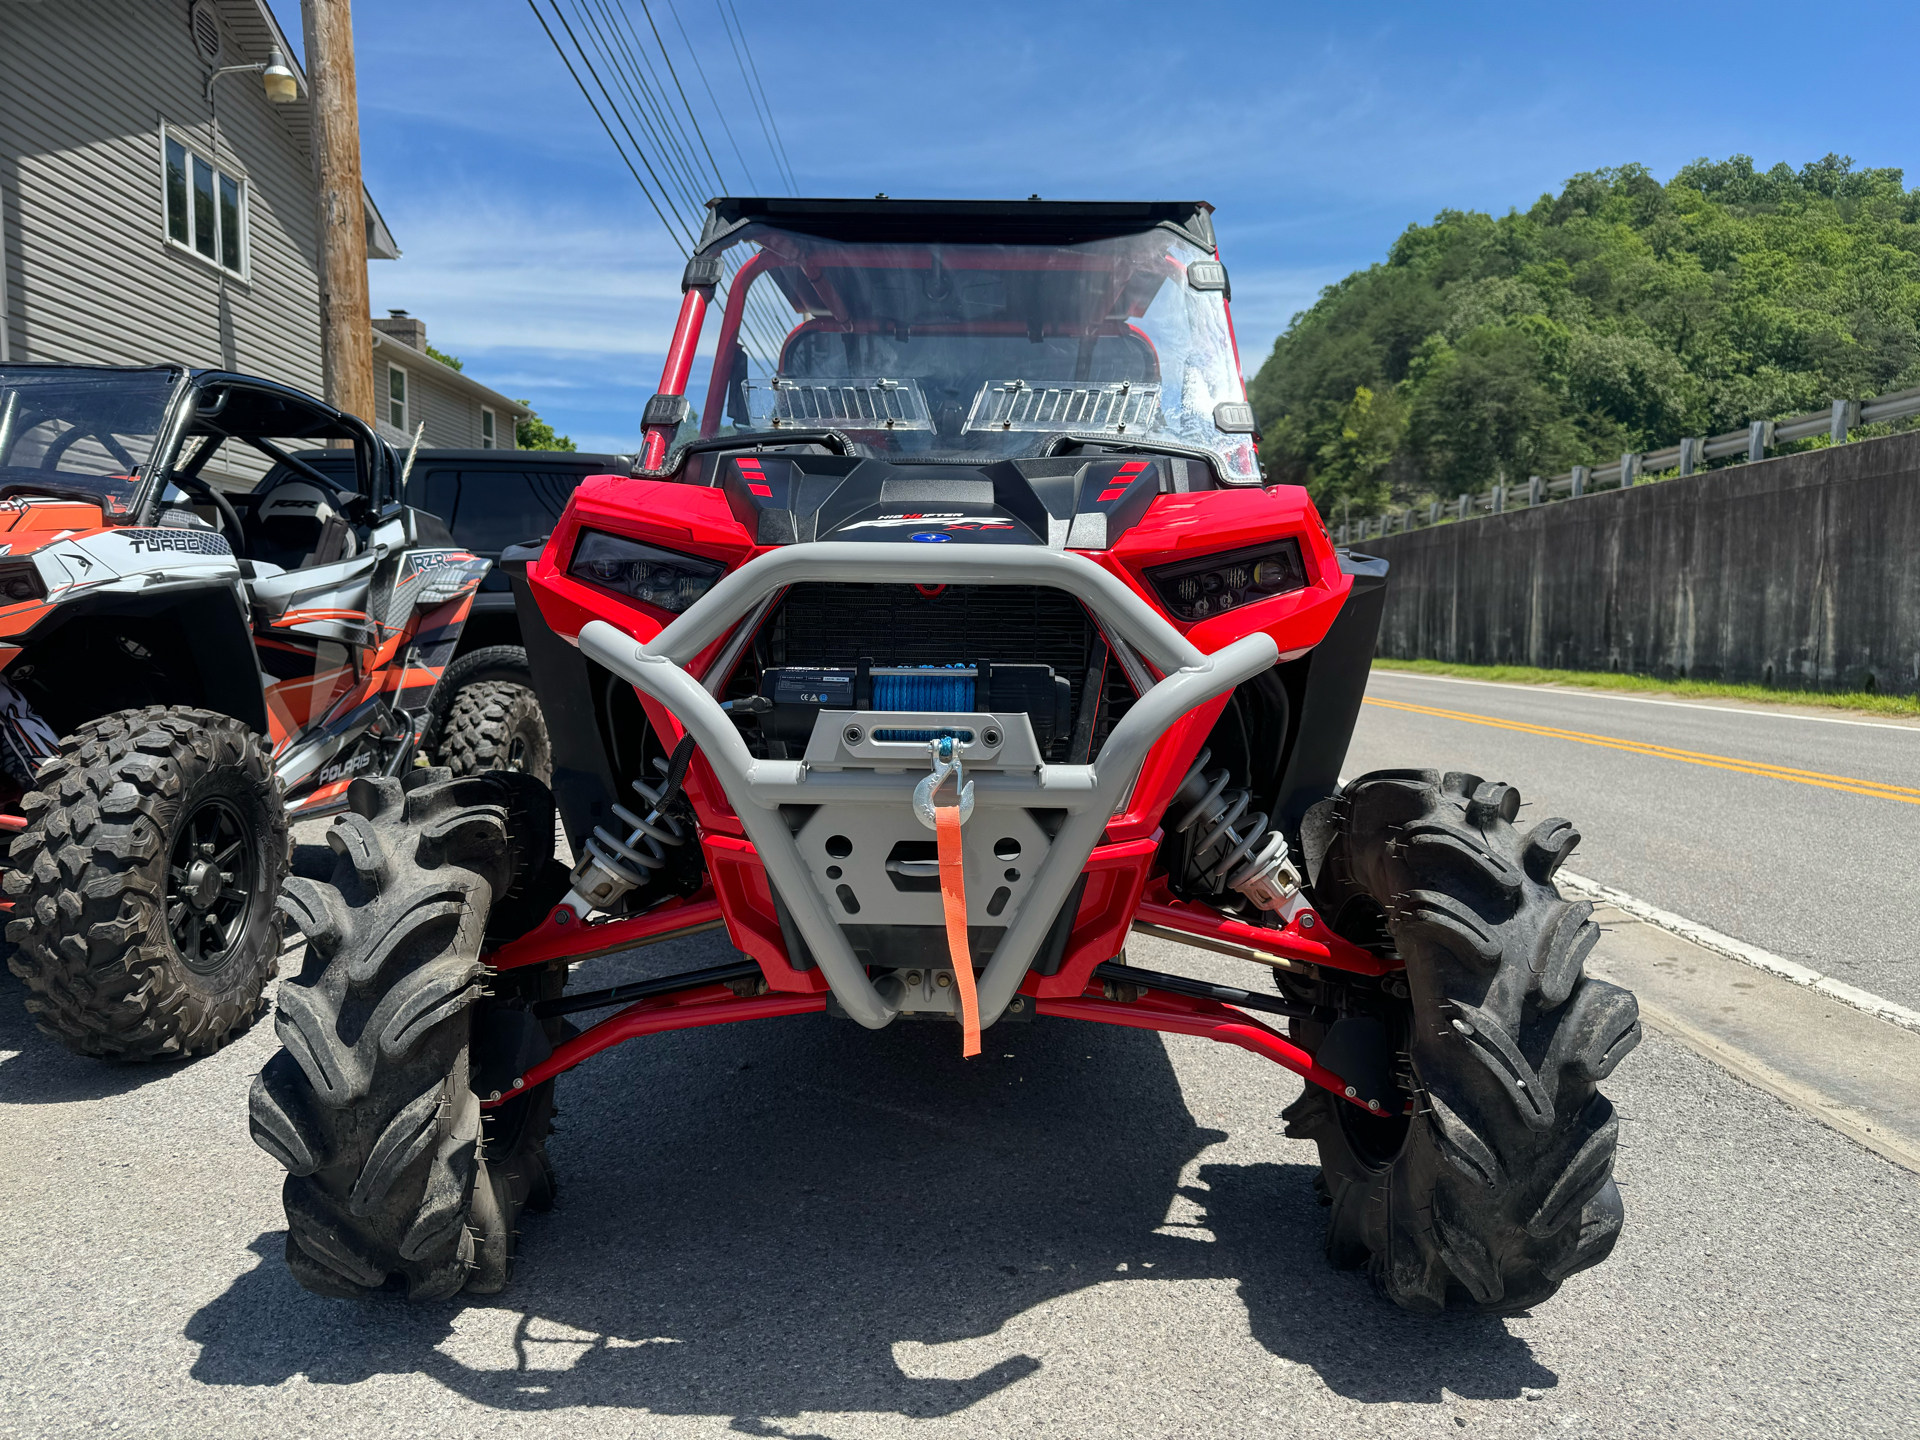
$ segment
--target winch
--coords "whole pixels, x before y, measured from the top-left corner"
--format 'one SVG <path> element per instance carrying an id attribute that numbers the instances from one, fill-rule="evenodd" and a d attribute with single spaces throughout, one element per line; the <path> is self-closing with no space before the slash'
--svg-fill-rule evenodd
<path id="1" fill-rule="evenodd" d="M 759 694 L 772 708 L 759 712 L 760 729 L 776 759 L 804 751 L 820 710 L 1026 713 L 1043 755 L 1056 737 L 1072 729 L 1073 701 L 1070 683 L 1045 664 L 1000 664 L 985 660 L 947 666 L 879 666 L 864 657 L 854 668 L 775 666 L 762 670 Z M 936 738 L 932 729 L 903 729 L 897 733 L 883 732 L 877 738 L 890 741 L 924 741 Z"/>

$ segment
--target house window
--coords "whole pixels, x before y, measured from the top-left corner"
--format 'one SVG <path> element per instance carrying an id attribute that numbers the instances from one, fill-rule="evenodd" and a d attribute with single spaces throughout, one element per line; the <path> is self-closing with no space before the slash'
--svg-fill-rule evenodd
<path id="1" fill-rule="evenodd" d="M 163 132 L 163 188 L 165 239 L 236 275 L 246 275 L 247 264 L 246 180 L 228 175 L 173 136 Z"/>
<path id="2" fill-rule="evenodd" d="M 402 431 L 407 430 L 407 372 L 395 365 L 388 367 L 388 421 L 395 428 Z"/>
<path id="3" fill-rule="evenodd" d="M 496 413 L 490 408 L 482 407 L 480 412 L 481 428 L 481 448 L 490 450 L 496 448 Z"/>

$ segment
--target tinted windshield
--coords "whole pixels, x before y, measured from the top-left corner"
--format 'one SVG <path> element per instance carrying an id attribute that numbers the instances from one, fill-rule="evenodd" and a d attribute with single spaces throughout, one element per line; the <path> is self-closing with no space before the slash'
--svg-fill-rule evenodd
<path id="1" fill-rule="evenodd" d="M 734 429 L 828 428 L 841 431 L 872 453 L 908 458 L 967 459 L 1038 454 L 1064 436 L 1113 444 L 1152 439 L 1212 451 L 1228 481 L 1259 483 L 1251 438 L 1218 429 L 1215 406 L 1245 401 L 1223 292 L 1190 283 L 1190 267 L 1214 257 L 1165 229 L 1072 245 L 855 244 L 753 225 L 726 251 L 715 366 L 701 419 L 703 437 Z"/>
<path id="2" fill-rule="evenodd" d="M 131 513 L 178 377 L 167 370 L 106 370 L 30 367 L 0 367 L 0 495 L 40 494 L 96 497 L 110 515 Z"/>

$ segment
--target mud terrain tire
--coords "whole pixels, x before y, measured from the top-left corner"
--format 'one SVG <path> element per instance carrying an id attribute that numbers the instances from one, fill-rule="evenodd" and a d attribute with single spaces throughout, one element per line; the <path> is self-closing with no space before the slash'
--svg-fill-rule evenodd
<path id="1" fill-rule="evenodd" d="M 526 686 L 497 682 L 481 682 L 467 685 L 456 694 L 438 742 L 434 763 L 446 766 L 457 776 L 509 770 L 530 775 L 545 784 L 551 782 L 551 746 L 546 725 L 534 692 Z"/>
<path id="2" fill-rule="evenodd" d="M 113 713 L 82 725 L 41 768 L 21 804 L 29 823 L 12 841 L 4 888 L 15 904 L 5 934 L 16 945 L 8 965 L 28 985 L 27 1007 L 40 1029 L 82 1055 L 140 1061 L 210 1053 L 246 1028 L 267 1007 L 264 990 L 278 968 L 283 922 L 273 903 L 289 868 L 287 825 L 266 742 L 233 717 L 186 707 L 153 706 Z M 199 854 L 202 845 L 217 846 L 219 861 Z"/>
<path id="3" fill-rule="evenodd" d="M 301 1285 L 322 1295 L 352 1298 L 395 1289 L 416 1300 L 499 1291 L 507 1281 L 520 1211 L 547 1209 L 555 1191 L 544 1147 L 554 1109 L 550 1081 L 483 1115 L 480 1088 L 497 1092 L 549 1052 L 549 1033 L 523 1005 L 533 991 L 558 990 L 558 977 L 518 975 L 496 1000 L 480 953 L 490 905 L 514 883 L 507 788 L 493 777 L 451 778 L 445 769 L 426 769 L 399 780 L 356 780 L 327 840 L 338 857 L 330 883 L 295 877 L 286 886 L 281 905 L 309 942 L 302 973 L 281 985 L 275 1026 L 283 1046 L 254 1081 L 249 1126 L 256 1142 L 286 1168 L 287 1263 Z"/>
<path id="4" fill-rule="evenodd" d="M 1452 1304 L 1494 1313 L 1513 1313 L 1548 1299 L 1567 1277 L 1606 1258 L 1616 1241 L 1624 1214 L 1612 1173 L 1618 1123 L 1612 1107 L 1596 1088 L 1641 1038 L 1636 1002 L 1630 992 L 1583 976 L 1583 961 L 1599 937 L 1588 902 L 1561 898 L 1551 879 L 1580 837 L 1567 821 L 1549 818 L 1523 833 L 1511 826 L 1521 800 L 1513 787 L 1461 773 L 1389 771 L 1362 776 L 1310 811 L 1301 831 L 1316 906 L 1343 936 L 1377 946 L 1389 938 L 1406 965 L 1407 999 L 1389 1019 L 1403 1079 L 1413 1081 L 1414 1116 L 1378 1119 L 1311 1085 L 1287 1111 L 1288 1135 L 1315 1139 L 1322 1160 L 1321 1190 L 1330 1209 L 1325 1250 L 1336 1266 L 1366 1266 L 1382 1292 L 1405 1309 L 1434 1313 Z M 1302 1026 L 1302 1044 L 1318 1047 L 1320 1032 Z"/>

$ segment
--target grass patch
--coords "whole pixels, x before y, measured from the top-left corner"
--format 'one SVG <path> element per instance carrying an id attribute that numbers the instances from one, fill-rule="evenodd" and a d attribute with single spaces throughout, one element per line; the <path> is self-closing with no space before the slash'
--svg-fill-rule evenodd
<path id="1" fill-rule="evenodd" d="M 1836 693 L 1684 679 L 1668 679 L 1623 673 L 1563 670 L 1511 665 L 1473 665 L 1424 660 L 1375 659 L 1377 668 L 1519 684 L 1552 685 L 1705 700 L 1733 700 L 1827 708 L 1884 716 L 1915 717 L 1921 710 L 1917 695 L 1892 695 L 1864 692 Z"/>

